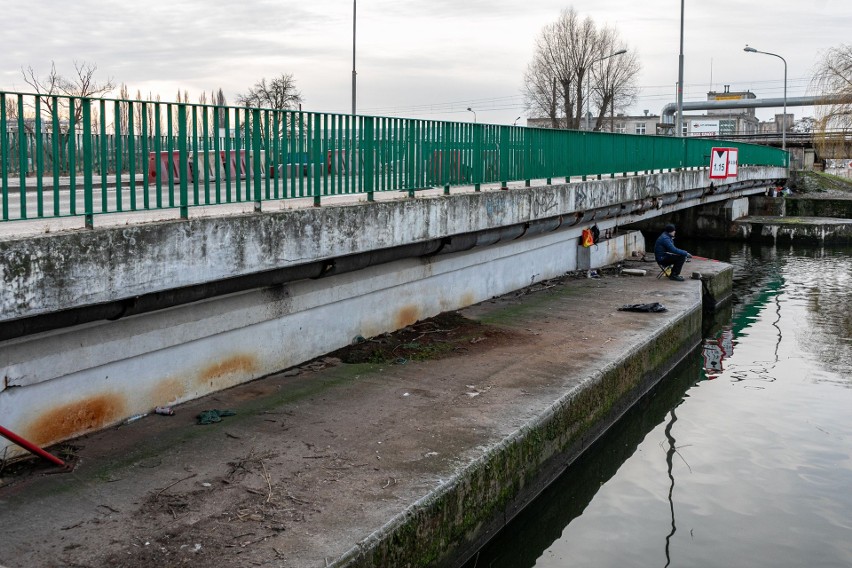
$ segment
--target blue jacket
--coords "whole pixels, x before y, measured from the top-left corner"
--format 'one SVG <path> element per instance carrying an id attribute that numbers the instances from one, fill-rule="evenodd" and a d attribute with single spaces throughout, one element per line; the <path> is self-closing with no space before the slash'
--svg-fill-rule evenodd
<path id="1" fill-rule="evenodd" d="M 669 233 L 663 232 L 656 241 L 654 249 L 655 259 L 659 262 L 663 260 L 670 254 L 679 255 L 688 257 L 691 255 L 687 251 L 677 248 L 673 242 L 673 238 Z"/>

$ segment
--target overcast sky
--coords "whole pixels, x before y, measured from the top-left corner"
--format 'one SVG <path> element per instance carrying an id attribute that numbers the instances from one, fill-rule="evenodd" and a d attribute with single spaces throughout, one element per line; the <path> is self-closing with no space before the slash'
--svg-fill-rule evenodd
<path id="1" fill-rule="evenodd" d="M 126 83 L 132 93 L 159 93 L 164 100 L 174 100 L 178 90 L 188 90 L 192 101 L 203 92 L 222 87 L 229 102 L 259 79 L 292 72 L 303 95 L 305 110 L 348 113 L 351 109 L 352 35 L 353 2 L 345 0 L 244 0 L 240 2 L 217 0 L 122 2 L 48 0 L 34 3 L 5 2 L 0 40 L 0 89 L 31 91 L 21 77 L 21 67 L 32 66 L 39 76 L 47 73 L 52 59 L 61 74 L 72 74 L 74 60 L 97 63 L 99 77 Z M 589 16 L 600 26 L 614 26 L 643 65 L 639 77 L 641 96 L 630 112 L 659 114 L 665 103 L 674 102 L 678 70 L 680 0 L 575 0 L 572 4 L 550 0 L 360 0 L 357 7 L 357 113 L 453 120 L 472 120 L 467 107 L 475 109 L 479 122 L 511 124 L 518 115 L 526 118 L 521 91 L 523 75 L 542 27 L 556 20 L 562 8 L 573 6 L 582 17 Z M 783 56 L 788 62 L 788 97 L 807 95 L 814 65 L 827 48 L 852 41 L 852 2 L 848 0 L 685 0 L 685 101 L 705 100 L 710 89 L 752 90 L 759 98 L 782 97 L 784 67 L 778 58 L 742 52 L 745 44 Z M 757 110 L 764 120 L 781 110 Z M 799 118 L 813 109 L 789 108 Z"/>

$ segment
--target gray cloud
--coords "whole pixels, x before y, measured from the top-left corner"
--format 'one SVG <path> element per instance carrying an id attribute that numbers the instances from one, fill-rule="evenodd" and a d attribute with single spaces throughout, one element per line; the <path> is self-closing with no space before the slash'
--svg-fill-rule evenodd
<path id="1" fill-rule="evenodd" d="M 328 0 L 300 3 L 284 0 L 247 0 L 239 5 L 224 0 L 132 3 L 111 3 L 83 0 L 75 3 L 37 2 L 4 5 L 4 32 L 0 37 L 0 89 L 30 90 L 21 78 L 20 68 L 31 65 L 39 73 L 46 73 L 53 59 L 61 73 L 73 73 L 73 60 L 96 62 L 99 75 L 170 98 L 177 88 L 190 90 L 191 96 L 222 86 L 229 99 L 259 79 L 283 72 L 293 73 L 310 109 L 312 105 L 345 110 L 350 104 L 352 3 Z M 516 98 L 536 35 L 567 6 L 562 1 L 478 0 L 466 1 L 374 0 L 358 4 L 358 73 L 359 107 L 412 109 L 431 102 L 437 108 L 451 108 L 454 101 Z M 745 42 L 787 57 L 790 86 L 802 90 L 819 52 L 846 41 L 852 18 L 844 0 L 825 0 L 807 5 L 720 0 L 687 4 L 685 48 L 686 71 L 685 92 L 693 99 L 703 98 L 707 90 L 729 84 L 735 89 L 752 87 L 777 97 L 783 72 L 775 63 L 742 53 Z M 640 83 L 644 88 L 635 112 L 646 108 L 655 113 L 674 97 L 679 35 L 679 6 L 669 0 L 574 0 L 573 5 L 581 15 L 617 28 L 630 49 L 638 51 L 642 65 Z M 510 122 L 520 113 L 517 106 L 485 112 L 480 121 Z M 445 118 L 458 118 L 453 110 Z"/>

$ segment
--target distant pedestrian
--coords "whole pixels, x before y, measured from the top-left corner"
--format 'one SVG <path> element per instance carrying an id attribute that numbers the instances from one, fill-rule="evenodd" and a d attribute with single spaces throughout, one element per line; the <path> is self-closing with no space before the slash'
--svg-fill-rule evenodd
<path id="1" fill-rule="evenodd" d="M 671 266 L 671 271 L 668 277 L 672 280 L 679 281 L 685 280 L 680 274 L 683 264 L 693 256 L 690 253 L 675 246 L 673 240 L 675 236 L 676 228 L 673 224 L 667 224 L 661 234 L 656 241 L 654 251 L 656 262 L 664 269 Z"/>

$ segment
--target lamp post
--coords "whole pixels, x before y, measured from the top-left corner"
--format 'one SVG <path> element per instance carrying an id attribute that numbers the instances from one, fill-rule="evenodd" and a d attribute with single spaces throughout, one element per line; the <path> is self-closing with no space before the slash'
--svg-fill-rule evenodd
<path id="1" fill-rule="evenodd" d="M 477 123 L 477 116 L 475 111 L 470 107 L 469 106 L 466 110 L 473 113 L 474 117 L 474 123 Z"/>
<path id="2" fill-rule="evenodd" d="M 590 130 L 590 89 L 591 77 L 587 78 L 586 99 L 586 130 Z M 610 58 L 627 53 L 625 48 L 593 61 L 589 65 L 589 75 L 591 75 L 591 69 L 593 65 Z"/>
<path id="3" fill-rule="evenodd" d="M 516 126 L 517 125 L 517 121 L 521 119 L 521 116 L 517 117 L 513 122 L 513 126 Z"/>
<path id="4" fill-rule="evenodd" d="M 675 136 L 679 137 L 683 136 L 682 128 L 683 122 L 683 108 L 684 56 L 683 52 L 684 36 L 684 0 L 681 0 L 680 23 L 680 42 L 679 63 L 677 93 L 677 104 L 676 129 Z"/>
<path id="5" fill-rule="evenodd" d="M 357 0 L 353 0 L 353 38 L 352 61 L 352 115 L 356 115 L 356 8 Z"/>
<path id="6" fill-rule="evenodd" d="M 747 46 L 743 50 L 748 53 L 758 53 L 773 56 L 781 59 L 784 64 L 784 106 L 782 128 L 782 150 L 786 151 L 786 134 L 787 86 L 787 63 L 784 58 L 777 54 L 757 50 L 754 48 Z"/>

